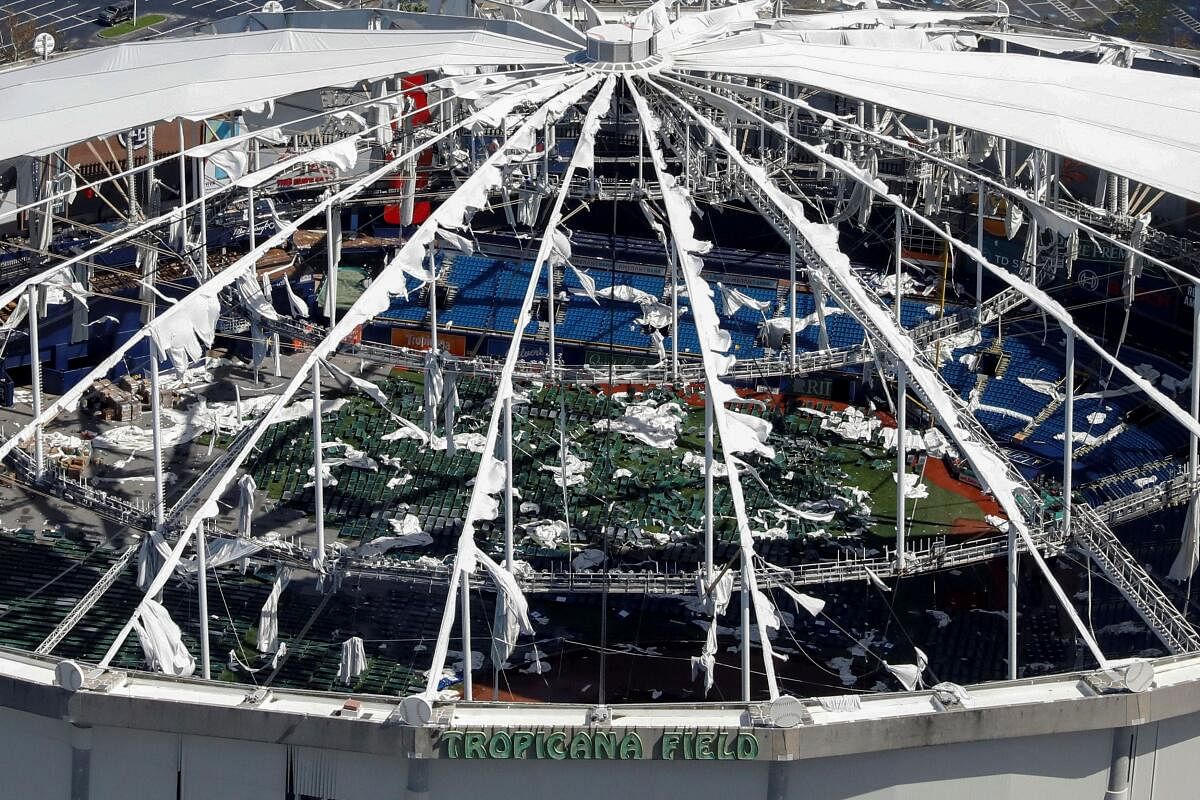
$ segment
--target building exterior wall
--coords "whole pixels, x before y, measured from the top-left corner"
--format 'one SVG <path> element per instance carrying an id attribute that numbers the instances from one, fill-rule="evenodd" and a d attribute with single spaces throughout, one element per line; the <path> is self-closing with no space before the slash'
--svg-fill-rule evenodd
<path id="1" fill-rule="evenodd" d="M 691 800 L 742 798 L 856 800 L 1026 800 L 1040 796 L 1057 800 L 1100 800 L 1108 785 L 1113 731 L 1101 730 L 972 742 L 784 762 L 612 761 L 497 761 L 417 760 L 404 753 L 382 754 L 113 727 L 77 728 L 65 720 L 0 708 L 0 796 L 25 800 L 284 800 L 290 785 L 299 794 L 338 800 L 487 797 L 566 798 L 573 800 L 610 800 L 615 797 L 687 797 Z M 1137 726 L 1129 799 L 1191 796 L 1200 762 L 1200 716 L 1195 714 Z M 80 794 L 72 794 L 74 750 L 88 750 L 89 771 Z M 429 794 L 410 784 L 410 766 L 417 761 Z"/>
<path id="2" fill-rule="evenodd" d="M 794 800 L 1151 800 L 1195 797 L 1200 754 L 1200 656 L 1160 660 L 1158 685 L 1142 693 L 1095 693 L 1083 674 L 971 687 L 976 707 L 937 710 L 922 692 L 865 698 L 857 715 L 839 718 L 807 700 L 808 720 L 793 728 L 770 727 L 769 708 L 734 704 L 612 707 L 612 727 L 588 725 L 592 709 L 577 705 L 438 704 L 431 727 L 408 727 L 396 717 L 396 699 L 367 697 L 345 706 L 346 695 L 283 691 L 131 673 L 91 673 L 83 690 L 72 692 L 56 685 L 53 660 L 0 651 L 0 800 L 420 800 L 467 797 L 586 800 L 653 797 Z M 597 740 L 610 731 L 642 742 L 637 757 L 571 758 L 530 752 L 520 760 L 467 754 L 466 737 L 567 736 L 582 732 Z M 716 761 L 698 745 L 700 735 L 720 742 L 754 740 L 754 747 Z"/>

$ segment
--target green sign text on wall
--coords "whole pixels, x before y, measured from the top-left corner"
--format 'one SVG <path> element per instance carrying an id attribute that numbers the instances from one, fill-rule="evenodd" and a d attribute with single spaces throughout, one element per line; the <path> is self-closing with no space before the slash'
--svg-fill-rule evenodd
<path id="1" fill-rule="evenodd" d="M 663 733 L 656 747 L 647 751 L 639 734 L 633 731 L 623 733 L 607 730 L 548 731 L 508 730 L 448 730 L 439 734 L 442 754 L 451 759 L 529 759 L 570 760 L 589 759 L 625 760 L 653 759 L 674 760 L 752 760 L 758 757 L 759 744 L 755 734 L 744 732 L 667 731 Z"/>

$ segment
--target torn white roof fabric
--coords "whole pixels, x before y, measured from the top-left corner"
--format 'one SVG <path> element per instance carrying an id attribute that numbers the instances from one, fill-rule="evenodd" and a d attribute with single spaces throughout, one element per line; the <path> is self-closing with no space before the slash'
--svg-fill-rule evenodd
<path id="1" fill-rule="evenodd" d="M 756 30 L 673 52 L 676 69 L 750 75 L 787 80 L 985 132 L 1062 154 L 1193 200 L 1200 200 L 1200 142 L 1194 134 L 1200 127 L 1200 81 L 1188 77 L 1010 53 L 897 50 L 802 43 L 784 34 Z"/>
<path id="2" fill-rule="evenodd" d="M 18 155 L 47 153 L 78 141 L 177 117 L 200 119 L 236 109 L 259 106 L 275 98 L 310 89 L 355 85 L 358 81 L 435 68 L 484 66 L 500 64 L 562 64 L 570 50 L 482 30 L 307 30 L 294 28 L 229 34 L 157 39 L 85 50 L 0 73 L 0 160 Z"/>

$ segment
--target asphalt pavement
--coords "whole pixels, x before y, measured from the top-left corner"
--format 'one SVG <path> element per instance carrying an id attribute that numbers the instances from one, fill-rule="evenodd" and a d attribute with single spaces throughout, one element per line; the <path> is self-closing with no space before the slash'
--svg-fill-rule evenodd
<path id="1" fill-rule="evenodd" d="M 0 4 L 0 14 L 12 13 L 24 20 L 34 20 L 40 31 L 53 31 L 57 42 L 57 48 L 73 50 L 159 34 L 213 20 L 261 10 L 266 0 L 137 0 L 137 13 L 139 17 L 149 14 L 160 14 L 166 16 L 166 20 L 115 40 L 102 38 L 98 35 L 105 28 L 97 20 L 100 10 L 114 0 L 3 0 Z M 295 0 L 286 0 L 283 4 L 286 10 L 294 10 Z"/>

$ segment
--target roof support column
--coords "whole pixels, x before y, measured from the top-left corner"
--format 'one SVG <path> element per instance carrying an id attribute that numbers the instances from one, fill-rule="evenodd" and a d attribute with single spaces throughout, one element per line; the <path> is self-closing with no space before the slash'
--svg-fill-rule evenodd
<path id="1" fill-rule="evenodd" d="M 313 401 L 312 414 L 313 463 L 314 481 L 314 510 L 317 541 L 316 546 L 316 561 L 319 569 L 323 571 L 325 545 L 324 508 L 322 464 L 322 444 L 321 385 L 320 360 L 315 358 L 311 368 L 311 377 Z"/>
<path id="2" fill-rule="evenodd" d="M 1190 413 L 1193 418 L 1200 418 L 1200 285 L 1193 284 L 1192 289 L 1193 317 L 1192 366 L 1190 380 Z M 1200 440 L 1195 433 L 1189 431 L 1188 463 L 1190 491 L 1194 495 L 1197 490 L 1197 482 L 1200 471 Z M 1182 611 L 1186 619 L 1190 604 L 1192 573 L 1188 574 Z M 1184 536 L 1184 545 L 1197 546 L 1185 529 Z M 1195 563 L 1194 557 L 1190 563 Z"/>
<path id="3" fill-rule="evenodd" d="M 39 419 L 42 413 L 42 385 L 38 317 L 40 309 L 38 284 L 30 284 L 27 293 L 29 350 L 30 354 L 32 401 L 32 411 L 34 419 Z M 44 456 L 43 425 L 39 422 L 36 426 L 34 436 L 35 440 L 34 463 L 35 476 L 40 479 L 44 470 Z"/>
<path id="4" fill-rule="evenodd" d="M 161 394 L 159 370 L 159 355 L 155 344 L 152 340 L 149 345 L 150 398 L 151 402 L 154 491 L 154 518 L 155 530 L 161 534 L 165 519 L 164 484 L 161 415 Z M 156 309 L 157 298 L 152 294 L 149 308 L 152 320 Z"/>
<path id="5" fill-rule="evenodd" d="M 895 271 L 895 284 L 894 301 L 895 319 L 899 326 L 901 322 L 903 295 L 903 270 L 902 247 L 903 212 L 898 206 L 895 213 L 894 253 Z"/>
<path id="6" fill-rule="evenodd" d="M 555 277 L 556 263 L 552 260 L 547 263 L 546 278 L 546 300 L 548 335 L 547 369 L 549 381 L 554 384 L 557 373 L 557 355 L 555 321 L 556 312 L 555 295 Z M 545 235 L 550 236 L 553 232 L 546 230 Z"/>
<path id="7" fill-rule="evenodd" d="M 473 662 L 470 608 L 470 572 L 463 570 L 460 586 L 460 606 L 463 658 L 463 699 L 467 702 L 473 701 Z M 498 596 L 497 602 L 504 602 Z"/>
<path id="8" fill-rule="evenodd" d="M 1062 483 L 1063 515 L 1063 528 L 1069 537 L 1071 532 L 1073 459 L 1074 376 L 1075 366 L 1075 336 L 1072 330 L 1066 329 L 1064 428 L 1063 474 Z"/>
<path id="9" fill-rule="evenodd" d="M 798 357 L 796 345 L 797 325 L 797 271 L 796 262 L 797 256 L 794 238 L 789 236 L 789 341 L 790 363 L 793 373 L 798 367 Z"/>
<path id="10" fill-rule="evenodd" d="M 1008 626 L 1007 649 L 1007 679 L 1017 680 L 1018 650 L 1018 590 L 1019 568 L 1018 534 L 1017 526 L 1010 521 L 1008 525 L 1007 574 L 1007 620 Z"/>
<path id="11" fill-rule="evenodd" d="M 208 243 L 206 197 L 207 176 L 206 178 L 208 158 L 201 158 L 199 165 L 200 207 L 199 220 L 200 268 L 201 276 L 206 280 L 211 277 L 208 262 Z"/>
<path id="12" fill-rule="evenodd" d="M 704 483 L 704 538 L 705 578 L 706 584 L 711 585 L 714 577 L 714 549 L 713 542 L 714 528 L 713 521 L 714 505 L 713 501 L 714 493 L 714 414 L 712 393 L 706 383 L 705 390 L 705 443 L 704 454 L 705 460 Z"/>
<path id="13" fill-rule="evenodd" d="M 185 133 L 182 120 L 178 120 L 177 129 L 179 143 L 178 148 L 178 206 L 184 218 L 180 220 L 180 227 L 183 241 L 179 243 L 181 253 L 187 254 L 188 249 L 188 228 L 186 216 L 186 211 L 182 211 L 187 202 L 187 163 L 185 153 L 186 148 L 185 139 Z"/>
<path id="14" fill-rule="evenodd" d="M 340 242 L 341 238 L 340 209 L 331 203 L 325 210 L 326 234 L 326 287 L 325 310 L 330 326 L 335 325 L 337 316 L 337 300 L 338 266 L 340 258 Z"/>
<path id="15" fill-rule="evenodd" d="M 504 542 L 505 566 L 510 572 L 514 572 L 514 508 L 512 430 L 512 408 L 511 397 L 506 397 L 503 403 L 503 455 L 505 466 L 504 505 Z"/>
<path id="16" fill-rule="evenodd" d="M 431 277 L 429 284 L 430 343 L 429 349 L 435 356 L 438 352 L 438 332 L 437 309 L 437 269 L 433 246 L 428 247 L 428 270 Z"/>
<path id="17" fill-rule="evenodd" d="M 198 605 L 202 675 L 205 680 L 211 680 L 208 603 L 207 584 L 207 560 L 205 530 L 206 523 L 202 521 L 196 530 L 196 541 L 198 580 L 197 584 L 198 592 Z"/>
<path id="18" fill-rule="evenodd" d="M 680 380 L 679 369 L 679 315 L 678 292 L 679 288 L 678 265 L 678 256 L 673 241 L 668 240 L 668 244 L 671 272 L 671 298 L 672 320 L 671 335 L 672 339 L 671 362 L 671 382 L 678 385 Z"/>
<path id="19" fill-rule="evenodd" d="M 750 609 L 751 605 L 750 587 L 752 583 L 750 573 L 750 563 L 743 555 L 741 567 L 741 591 L 740 595 L 741 603 L 741 679 L 742 701 L 748 704 L 751 700 L 751 641 L 750 637 L 751 619 Z M 766 649 L 766 643 L 764 642 L 764 658 L 769 660 L 772 656 Z"/>
<path id="20" fill-rule="evenodd" d="M 976 247 L 982 254 L 984 245 L 986 205 L 986 187 L 982 177 L 978 180 L 977 189 L 977 214 L 976 237 Z M 977 261 L 975 265 L 976 273 L 976 320 L 982 316 L 983 293 L 983 265 Z"/>
<path id="21" fill-rule="evenodd" d="M 907 370 L 902 362 L 897 361 L 895 366 L 896 374 L 896 474 L 897 479 L 896 510 L 896 545 L 895 565 L 898 572 L 905 568 L 905 539 L 907 518 L 906 495 L 906 476 L 907 460 L 905 436 L 906 418 Z"/>

